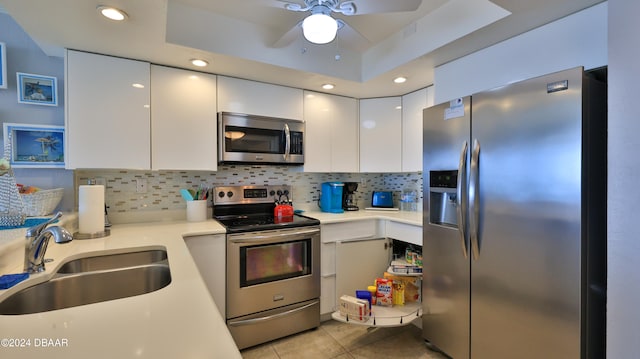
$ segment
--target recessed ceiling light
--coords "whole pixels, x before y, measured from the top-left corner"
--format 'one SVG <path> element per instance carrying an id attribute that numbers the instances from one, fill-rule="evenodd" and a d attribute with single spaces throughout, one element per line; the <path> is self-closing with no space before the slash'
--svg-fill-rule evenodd
<path id="1" fill-rule="evenodd" d="M 143 84 L 138 83 L 134 83 L 133 82 L 132 87 L 141 89 L 145 87 Z"/>
<path id="2" fill-rule="evenodd" d="M 113 7 L 102 5 L 101 5 L 97 7 L 97 11 L 102 15 L 105 17 L 115 21 L 121 21 L 125 20 L 128 16 L 125 12 L 119 9 Z"/>
<path id="3" fill-rule="evenodd" d="M 407 78 L 405 77 L 400 76 L 400 77 L 395 78 L 393 81 L 398 84 L 403 83 L 407 81 Z"/>
<path id="4" fill-rule="evenodd" d="M 207 66 L 208 64 L 208 62 L 204 60 L 200 59 L 191 59 L 190 61 L 194 66 L 203 67 Z"/>
<path id="5" fill-rule="evenodd" d="M 323 84 L 322 87 L 322 88 L 326 90 L 330 90 L 334 88 L 335 86 L 335 85 L 328 83 L 327 84 Z"/>

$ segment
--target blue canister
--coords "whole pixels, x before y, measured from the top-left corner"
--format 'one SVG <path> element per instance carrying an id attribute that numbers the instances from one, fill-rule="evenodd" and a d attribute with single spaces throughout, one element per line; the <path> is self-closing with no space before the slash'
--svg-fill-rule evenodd
<path id="1" fill-rule="evenodd" d="M 324 182 L 321 186 L 320 203 L 320 207 L 322 212 L 337 213 L 343 213 L 342 198 L 344 183 L 340 182 Z"/>

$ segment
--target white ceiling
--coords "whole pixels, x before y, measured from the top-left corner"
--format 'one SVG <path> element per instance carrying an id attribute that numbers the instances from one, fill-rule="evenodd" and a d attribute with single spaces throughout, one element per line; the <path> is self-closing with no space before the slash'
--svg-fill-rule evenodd
<path id="1" fill-rule="evenodd" d="M 331 93 L 361 98 L 402 95 L 423 87 L 433 84 L 433 70 L 437 66 L 596 4 L 604 0 L 423 0 L 417 11 L 339 17 L 355 30 L 345 29 L 339 31 L 337 40 L 327 45 L 314 45 L 306 42 L 296 24 L 305 17 L 305 13 L 293 12 L 273 6 L 283 2 L 275 0 L 0 0 L 0 4 L 24 29 L 49 56 L 63 56 L 63 49 L 68 48 L 143 60 L 155 63 L 319 91 L 321 84 L 329 82 L 337 86 Z M 102 4 L 114 6 L 126 11 L 130 17 L 123 23 L 116 23 L 99 17 L 95 7 Z M 203 70 L 192 66 L 187 60 L 196 57 L 207 59 L 211 64 Z M 404 85 L 393 84 L 392 79 L 401 74 L 409 79 Z M 355 0 L 356 3 L 378 2 L 395 0 Z"/>

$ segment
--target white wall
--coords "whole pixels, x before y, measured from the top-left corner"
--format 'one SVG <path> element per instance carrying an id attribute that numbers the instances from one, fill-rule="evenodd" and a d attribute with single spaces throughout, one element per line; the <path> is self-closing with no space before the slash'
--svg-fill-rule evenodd
<path id="1" fill-rule="evenodd" d="M 637 358 L 640 354 L 640 269 L 637 258 L 640 251 L 640 211 L 638 207 L 640 200 L 639 180 L 640 176 L 640 157 L 637 152 L 640 145 L 640 122 L 638 118 L 637 102 L 640 97 L 638 82 L 640 75 L 640 20 L 640 2 L 627 0 L 609 0 L 609 39 L 608 97 L 609 101 L 608 130 L 609 135 L 608 150 L 608 273 L 607 358 Z"/>
<path id="2" fill-rule="evenodd" d="M 437 67 L 434 74 L 435 100 L 436 104 L 514 82 L 578 66 L 590 69 L 607 65 L 607 3 L 605 2 L 492 46 L 469 55 Z"/>

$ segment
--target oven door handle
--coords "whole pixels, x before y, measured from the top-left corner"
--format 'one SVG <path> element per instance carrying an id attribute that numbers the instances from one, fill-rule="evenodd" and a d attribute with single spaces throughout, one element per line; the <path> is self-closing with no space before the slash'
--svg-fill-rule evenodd
<path id="1" fill-rule="evenodd" d="M 305 236 L 318 234 L 320 233 L 319 229 L 316 228 L 312 229 L 303 229 L 292 231 L 287 230 L 287 233 L 272 233 L 261 235 L 263 234 L 257 234 L 254 232 L 241 234 L 230 236 L 229 241 L 231 242 L 240 244 L 245 243 L 254 243 L 259 241 L 272 240 L 277 241 L 284 237 L 301 237 Z"/>
<path id="2" fill-rule="evenodd" d="M 303 306 L 289 310 L 284 312 L 271 315 L 264 317 L 243 320 L 233 321 L 228 321 L 228 326 L 241 326 L 254 324 L 262 322 L 277 319 L 286 316 L 294 314 L 297 312 L 302 311 L 316 305 L 318 305 L 319 301 L 314 301 Z"/>

